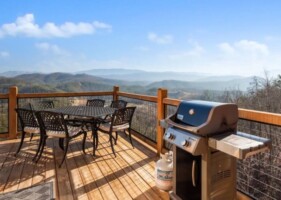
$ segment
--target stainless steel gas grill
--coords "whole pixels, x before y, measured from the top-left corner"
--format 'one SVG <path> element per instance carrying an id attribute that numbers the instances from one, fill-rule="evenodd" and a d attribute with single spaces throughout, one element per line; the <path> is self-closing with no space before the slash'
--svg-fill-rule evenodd
<path id="1" fill-rule="evenodd" d="M 173 163 L 174 167 L 173 186 L 173 190 L 170 194 L 171 199 L 181 199 L 186 200 L 200 199 L 207 200 L 211 199 L 226 200 L 236 199 L 236 158 L 243 159 L 256 153 L 270 149 L 271 144 L 270 140 L 243 133 L 237 131 L 238 113 L 238 109 L 236 104 L 222 103 L 192 100 L 194 101 L 182 101 L 178 107 L 176 113 L 166 118 L 160 123 L 166 128 L 164 139 L 173 145 Z"/>

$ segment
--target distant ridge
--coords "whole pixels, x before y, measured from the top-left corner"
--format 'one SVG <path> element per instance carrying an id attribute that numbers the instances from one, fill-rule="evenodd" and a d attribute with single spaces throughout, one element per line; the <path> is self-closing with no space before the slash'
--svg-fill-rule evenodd
<path id="1" fill-rule="evenodd" d="M 79 73 L 84 73 L 96 76 L 100 76 L 100 77 L 113 79 L 131 81 L 145 81 L 149 83 L 156 81 L 169 80 L 194 81 L 208 76 L 209 75 L 204 73 L 190 72 L 181 72 L 165 71 L 161 72 L 151 71 L 138 70 L 124 69 L 94 69 L 92 70 L 76 72 L 76 74 Z"/>
<path id="2" fill-rule="evenodd" d="M 0 76 L 9 77 L 15 77 L 19 75 L 26 74 L 31 74 L 36 72 L 21 71 L 5 71 L 7 72 L 0 73 Z"/>
<path id="3" fill-rule="evenodd" d="M 94 75 L 111 75 L 124 74 L 141 73 L 145 71 L 139 70 L 126 69 L 120 68 L 115 68 L 113 69 L 95 69 L 84 71 L 80 71 L 76 72 L 76 74 L 80 74 L 82 73 Z"/>
<path id="4" fill-rule="evenodd" d="M 253 77 L 242 77 L 242 78 L 234 76 L 224 77 L 205 77 L 198 81 L 165 80 L 150 82 L 145 85 L 134 82 L 107 78 L 85 74 L 54 73 L 48 74 L 32 73 L 34 74 L 24 74 L 13 77 L 0 77 L 0 92 L 7 93 L 10 86 L 17 85 L 19 88 L 19 92 L 25 93 L 56 92 L 72 92 L 95 91 L 105 91 L 112 90 L 113 85 L 119 85 L 122 91 L 143 94 L 155 95 L 158 88 L 167 88 L 170 94 L 173 94 L 175 98 L 179 97 L 183 94 L 192 93 L 199 93 L 205 90 L 209 90 L 221 92 L 225 90 L 238 90 L 245 91 L 250 87 L 250 83 L 253 81 Z M 153 76 L 157 74 L 152 73 Z M 164 72 L 165 74 L 169 72 Z"/>
<path id="5" fill-rule="evenodd" d="M 166 80 L 158 82 L 150 83 L 152 84 L 147 85 L 147 88 L 166 88 L 172 90 L 214 90 L 218 91 L 229 90 L 237 90 L 246 91 L 250 86 L 251 81 L 252 83 L 253 77 L 247 77 L 245 78 L 241 78 L 229 80 L 217 81 L 200 81 L 202 82 L 196 81 L 192 82 L 184 81 L 170 80 Z"/>

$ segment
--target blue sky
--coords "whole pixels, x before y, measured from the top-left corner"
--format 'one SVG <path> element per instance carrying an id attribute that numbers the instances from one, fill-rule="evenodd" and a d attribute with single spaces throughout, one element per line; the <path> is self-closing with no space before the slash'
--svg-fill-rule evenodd
<path id="1" fill-rule="evenodd" d="M 65 0 L 10 0 L 1 2 L 0 11 L 0 72 L 15 70 L 17 71 L 62 72 L 73 72 L 101 68 L 115 68 L 138 69 L 149 71 L 168 71 L 201 72 L 217 75 L 234 74 L 247 76 L 252 75 L 260 75 L 266 70 L 272 75 L 281 72 L 281 11 L 281 1 L 249 0 L 222 1 L 216 0 L 209 1 L 205 0 L 108 0 L 83 1 Z"/>

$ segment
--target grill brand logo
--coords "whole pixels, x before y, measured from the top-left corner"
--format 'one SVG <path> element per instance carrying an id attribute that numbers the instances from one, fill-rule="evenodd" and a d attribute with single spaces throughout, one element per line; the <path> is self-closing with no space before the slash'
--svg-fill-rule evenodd
<path id="1" fill-rule="evenodd" d="M 189 111 L 189 115 L 194 115 L 195 114 L 195 110 L 194 109 L 190 109 Z"/>
<path id="2" fill-rule="evenodd" d="M 177 119 L 182 120 L 183 120 L 184 116 L 180 114 L 177 114 Z"/>

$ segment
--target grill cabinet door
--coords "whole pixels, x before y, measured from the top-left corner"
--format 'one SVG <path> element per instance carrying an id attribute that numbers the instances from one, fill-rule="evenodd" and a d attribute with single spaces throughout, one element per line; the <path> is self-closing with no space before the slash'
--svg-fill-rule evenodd
<path id="1" fill-rule="evenodd" d="M 201 199 L 201 156 L 194 156 L 191 154 L 179 148 L 174 145 L 174 179 L 174 193 L 180 198 L 184 200 L 184 199 L 193 200 L 197 200 Z"/>

